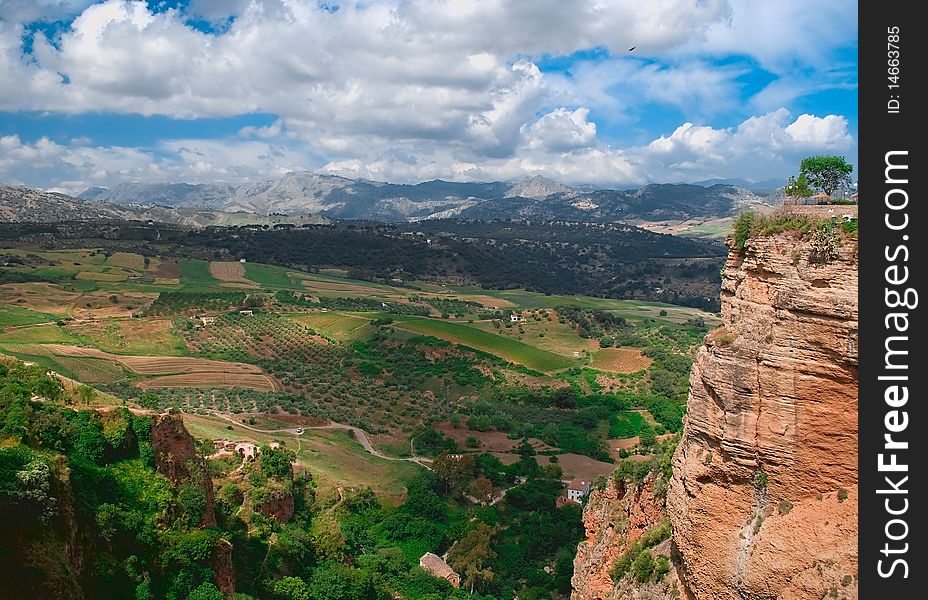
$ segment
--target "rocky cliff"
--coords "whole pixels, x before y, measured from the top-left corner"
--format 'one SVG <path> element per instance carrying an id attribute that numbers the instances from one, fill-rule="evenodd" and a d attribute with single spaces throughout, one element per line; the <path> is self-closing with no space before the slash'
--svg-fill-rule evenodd
<path id="1" fill-rule="evenodd" d="M 214 527 L 216 523 L 214 508 L 214 492 L 212 482 L 208 472 L 205 459 L 197 454 L 194 439 L 186 429 L 180 415 L 164 414 L 154 417 L 151 430 L 151 440 L 154 451 L 156 468 L 158 472 L 164 475 L 176 485 L 182 483 L 193 483 L 203 486 L 206 498 L 206 504 L 201 525 L 207 527 Z"/>
<path id="2" fill-rule="evenodd" d="M 724 271 L 721 295 L 723 327 L 708 336 L 693 365 L 684 434 L 674 457 L 674 473 L 667 500 L 685 593 L 697 599 L 786 599 L 857 598 L 857 441 L 858 325 L 856 240 L 844 236 L 829 257 L 806 236 L 789 231 L 748 239 L 742 251 L 732 249 Z"/>
<path id="3" fill-rule="evenodd" d="M 679 596 L 680 585 L 674 570 L 654 581 L 640 582 L 631 577 L 615 583 L 610 572 L 620 556 L 635 552 L 636 545 L 665 520 L 664 498 L 655 492 L 656 475 L 652 474 L 640 485 L 630 485 L 610 477 L 604 489 L 594 490 L 583 512 L 583 517 L 586 539 L 580 542 L 574 564 L 572 600 L 667 600 Z M 671 557 L 671 545 L 669 540 L 662 540 L 649 550 L 653 556 Z"/>
<path id="4" fill-rule="evenodd" d="M 730 254 L 723 272 L 721 296 L 723 326 L 709 335 L 694 361 L 683 437 L 675 452 L 666 505 L 655 491 L 653 475 L 638 487 L 613 482 L 592 494 L 583 514 L 587 537 L 578 547 L 573 580 L 573 600 L 766 599 L 857 598 L 857 241 L 839 229 L 818 238 L 807 232 L 790 231 L 752 236 L 740 250 L 730 241 Z M 628 573 L 617 582 L 615 565 L 640 550 L 635 541 L 644 539 L 667 514 L 673 526 L 672 539 L 651 548 L 652 556 L 671 555 L 671 570 L 659 582 L 652 578 L 641 583 Z"/>

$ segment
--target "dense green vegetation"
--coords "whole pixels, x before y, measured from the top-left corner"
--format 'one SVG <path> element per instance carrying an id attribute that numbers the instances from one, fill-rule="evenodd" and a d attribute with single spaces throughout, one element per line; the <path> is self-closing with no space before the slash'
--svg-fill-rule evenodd
<path id="1" fill-rule="evenodd" d="M 488 453 L 459 459 L 441 453 L 435 460 L 434 468 L 409 482 L 405 503 L 394 508 L 384 506 L 368 488 L 332 504 L 315 499 L 312 482 L 292 472 L 290 450 L 263 446 L 258 460 L 234 468 L 239 461 L 218 456 L 207 461 L 213 492 L 204 487 L 201 454 L 191 457 L 183 468 L 172 467 L 164 446 L 153 446 L 152 417 L 135 415 L 124 408 L 101 412 L 32 399 L 33 395 L 57 401 L 71 401 L 59 383 L 40 368 L 4 362 L 0 369 L 0 506 L 9 522 L 0 535 L 0 578 L 11 597 L 46 597 L 60 592 L 69 597 L 198 599 L 222 597 L 217 576 L 234 570 L 237 598 L 333 600 L 338 599 L 385 599 L 395 592 L 411 599 L 463 597 L 510 598 L 515 591 L 533 598 L 569 590 L 574 549 L 581 536 L 579 505 L 554 506 L 562 487 L 559 467 L 540 467 L 531 455 L 508 467 Z M 445 581 L 431 577 L 418 567 L 418 558 L 425 552 L 443 553 L 454 544 L 449 563 L 462 574 L 465 589 L 455 590 Z M 464 493 L 489 498 L 510 487 L 506 499 L 491 506 L 473 505 L 463 499 Z M 279 516 L 271 507 L 290 497 L 293 515 Z M 69 556 L 80 556 L 83 566 L 79 574 Z M 212 454 L 211 443 L 203 442 L 199 451 Z M 67 539 L 78 541 L 66 552 Z M 517 476 L 527 478 L 514 488 Z"/>
<path id="2" fill-rule="evenodd" d="M 393 225 L 347 223 L 274 230 L 214 227 L 194 231 L 179 226 L 134 224 L 102 226 L 96 223 L 32 224 L 0 225 L 0 240 L 14 241 L 41 233 L 59 247 L 75 244 L 102 246 L 153 256 L 185 256 L 180 265 L 183 286 L 195 289 L 218 284 L 209 273 L 207 261 L 221 259 L 254 262 L 307 271 L 334 268 L 344 270 L 349 277 L 389 284 L 397 280 L 414 288 L 420 281 L 454 281 L 487 289 L 523 289 L 541 293 L 652 300 L 712 310 L 718 310 L 717 285 L 724 249 L 718 243 L 658 234 L 622 224 L 595 226 L 556 223 L 492 222 L 439 220 Z M 297 287 L 274 276 L 275 284 L 287 289 Z M 268 276 L 252 272 L 264 285 L 273 282 Z M 441 243 L 430 243 L 419 232 L 441 239 Z"/>

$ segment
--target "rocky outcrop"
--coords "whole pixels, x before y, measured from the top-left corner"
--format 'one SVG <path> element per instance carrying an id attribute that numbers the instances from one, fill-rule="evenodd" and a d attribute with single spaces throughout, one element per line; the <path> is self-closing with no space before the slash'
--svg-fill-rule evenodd
<path id="1" fill-rule="evenodd" d="M 235 576 L 232 563 L 233 545 L 225 539 L 220 539 L 212 552 L 210 563 L 210 567 L 213 572 L 213 580 L 219 590 L 227 597 L 231 597 L 235 590 Z"/>
<path id="2" fill-rule="evenodd" d="M 748 240 L 742 253 L 732 250 L 724 270 L 721 295 L 723 327 L 708 336 L 693 365 L 684 435 L 674 457 L 674 476 L 668 493 L 667 508 L 672 521 L 685 593 L 697 599 L 786 599 L 857 598 L 857 441 L 858 325 L 856 240 L 845 239 L 828 261 L 817 257 L 809 241 L 793 231 Z"/>
<path id="3" fill-rule="evenodd" d="M 623 482 L 610 478 L 604 489 L 593 491 L 583 513 L 583 522 L 587 538 L 579 543 L 572 580 L 572 600 L 647 600 L 662 600 L 671 598 L 680 585 L 673 570 L 660 581 L 643 584 L 633 581 L 614 582 L 609 573 L 616 560 L 665 518 L 664 499 L 655 494 L 655 479 L 652 474 L 640 486 L 628 486 Z M 652 554 L 670 556 L 670 543 L 668 541 L 652 549 Z"/>
<path id="4" fill-rule="evenodd" d="M 214 491 L 204 458 L 198 455 L 193 437 L 186 429 L 180 416 L 172 414 L 160 414 L 153 419 L 151 431 L 151 441 L 154 451 L 156 468 L 158 472 L 164 475 L 176 485 L 183 483 L 196 483 L 203 486 L 206 498 L 206 507 L 200 526 L 211 527 L 216 525 L 214 509 Z"/>
<path id="5" fill-rule="evenodd" d="M 274 490 L 270 497 L 257 504 L 255 509 L 266 516 L 274 519 L 281 523 L 286 523 L 292 518 L 295 508 L 295 503 L 293 493 L 287 490 Z"/>

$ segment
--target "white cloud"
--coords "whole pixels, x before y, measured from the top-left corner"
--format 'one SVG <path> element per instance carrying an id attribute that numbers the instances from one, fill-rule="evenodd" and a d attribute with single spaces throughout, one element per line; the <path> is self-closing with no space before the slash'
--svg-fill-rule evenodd
<path id="1" fill-rule="evenodd" d="M 596 138 L 596 124 L 588 121 L 589 108 L 581 107 L 573 111 L 563 108 L 559 108 L 542 116 L 542 117 L 525 130 L 528 138 L 528 148 L 533 149 L 543 148 L 549 151 L 560 152 L 591 146 Z"/>
<path id="2" fill-rule="evenodd" d="M 848 68 L 831 64 L 832 48 L 855 44 L 856 19 L 840 1 L 759 3 L 746 0 L 599 0 L 514 2 L 503 0 L 386 0 L 342 2 L 334 12 L 301 0 L 192 0 L 187 11 L 152 11 L 144 1 L 110 0 L 90 6 L 88 0 L 0 0 L 0 110 L 81 114 L 89 111 L 193 118 L 226 117 L 262 111 L 279 117 L 270 127 L 245 127 L 226 140 L 173 140 L 149 149 L 95 146 L 81 137 L 64 146 L 46 139 L 0 148 L 0 179 L 52 184 L 70 189 L 124 179 L 204 181 L 262 179 L 289 169 L 316 168 L 375 179 L 414 181 L 431 178 L 500 179 L 538 173 L 573 182 L 621 184 L 793 171 L 795 155 L 804 151 L 849 151 L 854 147 L 844 117 L 803 115 L 792 121 L 783 106 L 822 85 L 854 85 Z M 759 114 L 732 128 L 719 127 L 712 119 L 740 110 L 743 66 L 719 67 L 711 59 L 732 55 L 751 57 L 782 78 L 775 79 L 748 105 Z M 640 111 L 655 104 L 671 108 L 685 124 L 656 138 L 640 130 Z M 23 55 L 24 21 L 77 15 L 72 25 L 55 40 L 36 32 L 31 54 Z M 610 58 L 574 62 L 568 75 L 539 71 L 541 59 L 593 48 L 607 48 Z M 217 32 L 205 33 L 184 23 L 187 16 L 223 24 Z M 616 149 L 606 141 L 617 131 L 636 146 Z M 817 81 L 819 69 L 831 78 Z"/>
<path id="3" fill-rule="evenodd" d="M 222 140 L 171 140 L 150 151 L 121 147 L 94 147 L 82 144 L 60 145 L 44 137 L 33 143 L 23 143 L 17 135 L 0 137 L 0 181 L 27 182 L 41 178 L 51 187 L 77 193 L 91 185 L 110 185 L 123 181 L 245 182 L 273 178 L 292 170 L 312 169 L 346 176 L 398 182 L 415 182 L 438 178 L 457 180 L 505 180 L 539 173 L 568 183 L 596 183 L 606 185 L 638 185 L 650 182 L 695 181 L 719 177 L 762 179 L 794 173 L 801 158 L 810 154 L 847 152 L 854 145 L 844 118 L 833 115 L 822 117 L 804 114 L 792 120 L 786 108 L 747 119 L 736 128 L 722 129 L 686 123 L 642 146 L 620 149 L 595 141 L 595 126 L 588 121 L 585 107 L 571 111 L 561 108 L 539 117 L 509 155 L 492 157 L 463 148 L 438 142 L 417 146 L 417 153 L 406 152 L 387 141 L 370 139 L 364 147 L 343 148 L 342 153 L 353 155 L 323 163 L 318 156 L 302 151 L 302 144 L 253 139 L 240 136 Z"/>

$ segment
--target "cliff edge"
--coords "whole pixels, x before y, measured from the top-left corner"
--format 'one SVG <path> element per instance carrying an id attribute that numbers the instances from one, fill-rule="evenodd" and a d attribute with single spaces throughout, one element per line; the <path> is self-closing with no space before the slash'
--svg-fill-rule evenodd
<path id="1" fill-rule="evenodd" d="M 743 239 L 743 249 L 729 240 L 731 252 L 723 272 L 721 296 L 723 326 L 709 335 L 694 361 L 683 437 L 675 453 L 667 503 L 684 594 L 697 599 L 812 599 L 857 597 L 857 504 L 858 270 L 855 240 L 836 228 L 830 245 L 823 249 L 822 238 L 787 230 Z"/>

